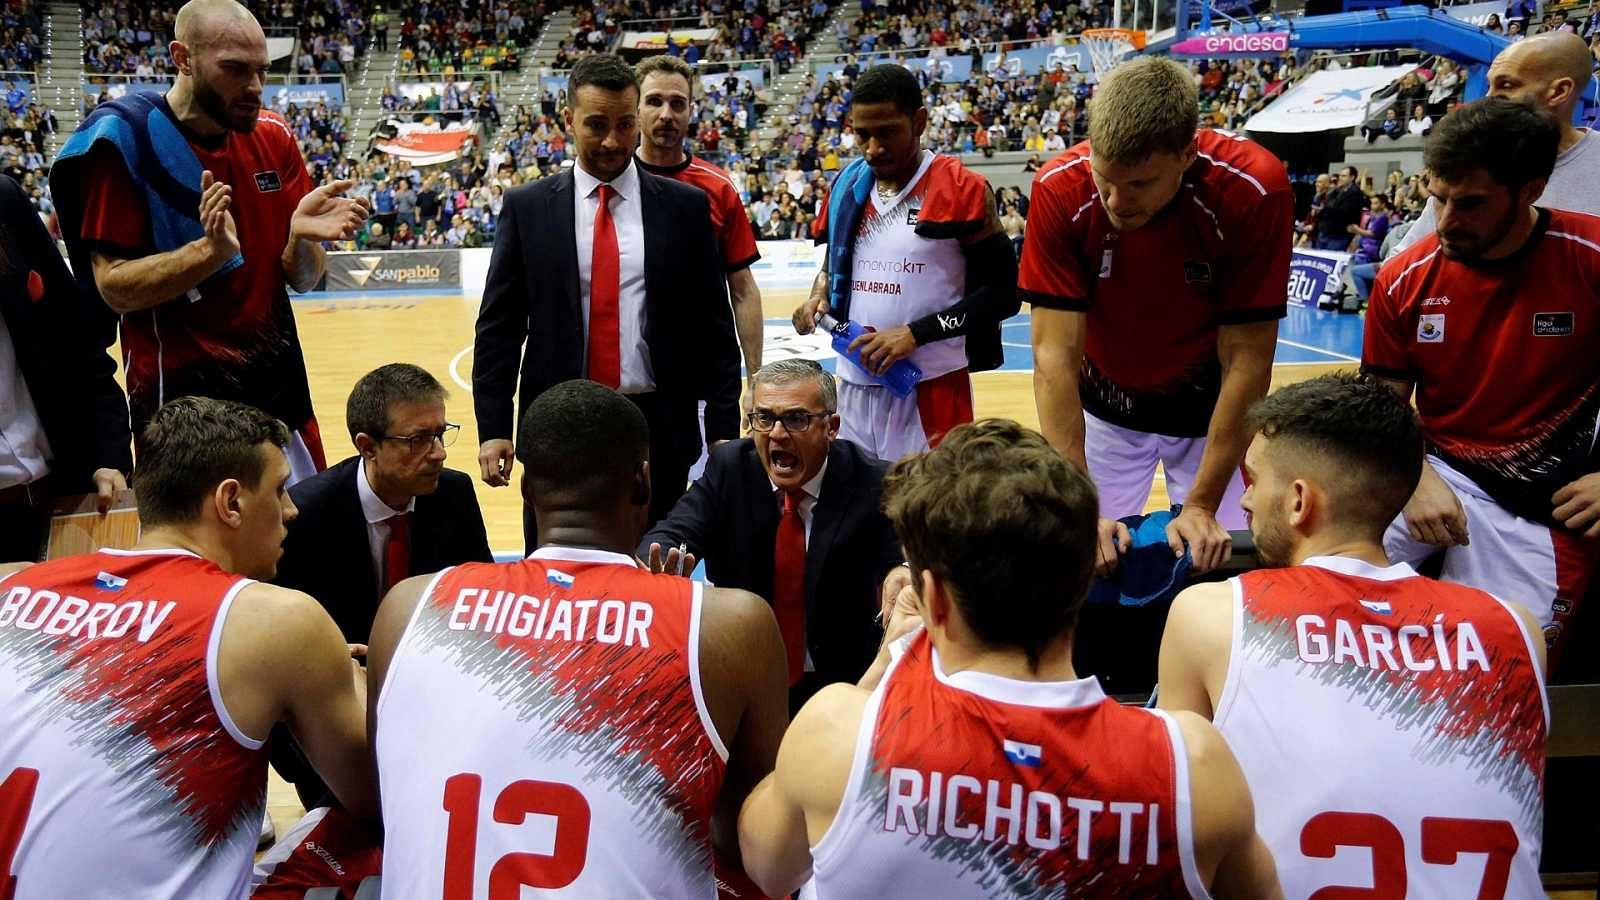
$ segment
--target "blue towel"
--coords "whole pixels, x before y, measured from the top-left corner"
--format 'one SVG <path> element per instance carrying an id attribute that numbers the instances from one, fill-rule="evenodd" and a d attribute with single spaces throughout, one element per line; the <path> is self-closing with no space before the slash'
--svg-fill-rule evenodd
<path id="1" fill-rule="evenodd" d="M 833 316 L 841 321 L 848 319 L 854 242 L 855 234 L 870 198 L 874 183 L 874 175 L 864 158 L 857 158 L 844 168 L 835 180 L 828 197 L 828 256 L 829 268 L 828 303 Z"/>
<path id="2" fill-rule="evenodd" d="M 84 120 L 58 153 L 51 172 L 52 194 L 58 210 L 61 228 L 79 283 L 98 299 L 87 249 L 81 239 L 84 200 L 81 187 L 86 181 L 85 167 L 91 150 L 102 142 L 118 149 L 136 190 L 146 197 L 154 252 L 168 252 L 203 236 L 204 229 L 198 218 L 202 166 L 158 94 L 131 91 L 121 97 L 101 104 Z M 211 277 L 221 276 L 243 265 L 242 255 L 235 255 Z"/>
<path id="3" fill-rule="evenodd" d="M 1110 577 L 1093 579 L 1087 602 L 1091 604 L 1139 607 L 1154 603 L 1169 604 L 1184 585 L 1193 563 L 1192 554 L 1186 549 L 1183 556 L 1175 558 L 1167 542 L 1166 528 L 1182 508 L 1176 505 L 1169 510 L 1122 518 L 1121 522 L 1129 528 L 1132 538 L 1131 545 Z"/>

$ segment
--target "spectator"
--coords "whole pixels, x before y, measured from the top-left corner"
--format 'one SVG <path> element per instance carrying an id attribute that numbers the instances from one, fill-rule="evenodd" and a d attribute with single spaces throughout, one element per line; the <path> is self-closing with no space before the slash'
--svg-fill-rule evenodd
<path id="1" fill-rule="evenodd" d="M 1318 250 L 1347 251 L 1351 243 L 1352 228 L 1359 220 L 1366 201 L 1357 180 L 1357 170 L 1352 166 L 1347 166 L 1338 173 L 1338 183 L 1330 190 L 1317 218 L 1317 235 L 1314 245 Z"/>
<path id="2" fill-rule="evenodd" d="M 1423 105 L 1417 104 L 1412 107 L 1411 117 L 1406 126 L 1408 132 L 1419 137 L 1425 136 L 1432 130 L 1432 119 L 1427 114 Z"/>
<path id="3" fill-rule="evenodd" d="M 1406 126 L 1400 119 L 1395 105 L 1391 105 L 1385 109 L 1383 120 L 1376 124 L 1370 122 L 1362 127 L 1362 131 L 1369 144 L 1374 143 L 1381 135 L 1396 141 L 1405 131 Z M 1421 110 L 1420 106 L 1415 108 Z"/>
<path id="4" fill-rule="evenodd" d="M 391 248 L 392 239 L 385 229 L 381 221 L 374 219 L 369 223 L 368 233 L 363 244 L 363 249 L 372 250 L 387 250 Z"/>
<path id="5" fill-rule="evenodd" d="M 415 249 L 418 243 L 416 234 L 414 233 L 412 223 L 402 220 L 398 225 L 391 244 L 392 249 L 399 250 Z"/>

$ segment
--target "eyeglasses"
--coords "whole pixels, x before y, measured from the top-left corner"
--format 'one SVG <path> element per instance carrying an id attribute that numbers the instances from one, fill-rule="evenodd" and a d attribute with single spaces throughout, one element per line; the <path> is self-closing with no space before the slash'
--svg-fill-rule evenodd
<path id="1" fill-rule="evenodd" d="M 756 410 L 747 416 L 748 427 L 754 431 L 764 433 L 770 432 L 780 421 L 788 433 L 803 433 L 809 429 L 813 420 L 830 416 L 832 412 L 811 412 L 803 410 L 795 410 L 780 414 L 765 410 Z"/>
<path id="2" fill-rule="evenodd" d="M 419 454 L 431 449 L 432 445 L 436 442 L 443 447 L 450 447 L 455 441 L 460 429 L 459 425 L 447 423 L 443 428 L 433 432 L 426 432 L 413 435 L 379 435 L 377 439 L 405 442 L 412 453 Z"/>

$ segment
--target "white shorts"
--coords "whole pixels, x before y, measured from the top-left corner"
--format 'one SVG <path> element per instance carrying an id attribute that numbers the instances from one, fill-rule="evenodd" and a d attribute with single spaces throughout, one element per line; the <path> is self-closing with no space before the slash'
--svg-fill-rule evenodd
<path id="1" fill-rule="evenodd" d="M 1474 587 L 1526 608 L 1538 619 L 1548 645 L 1554 648 L 1593 574 L 1600 547 L 1563 528 L 1547 526 L 1515 515 L 1491 499 L 1475 482 L 1432 454 L 1426 460 L 1457 496 L 1466 514 L 1469 544 L 1445 548 L 1441 580 Z M 1384 547 L 1391 561 L 1417 563 L 1442 549 L 1413 539 L 1402 515 L 1393 522 L 1384 537 Z"/>
<path id="2" fill-rule="evenodd" d="M 1191 489 L 1205 449 L 1206 438 L 1181 438 L 1137 431 L 1109 423 L 1085 412 L 1085 451 L 1090 475 L 1099 492 L 1101 517 L 1114 519 L 1143 514 L 1146 510 L 1158 460 L 1163 467 L 1168 495 L 1174 505 L 1182 503 Z M 1247 528 L 1240 502 L 1244 489 L 1242 474 L 1236 469 L 1216 512 L 1216 520 L 1225 528 L 1236 530 Z"/>
<path id="3" fill-rule="evenodd" d="M 893 462 L 905 456 L 925 451 L 936 445 L 951 428 L 973 420 L 973 404 L 970 378 L 967 369 L 957 370 L 920 382 L 915 393 L 902 399 L 880 384 L 863 385 L 841 379 L 838 384 L 838 410 L 841 420 L 840 438 L 850 440 L 881 460 Z"/>

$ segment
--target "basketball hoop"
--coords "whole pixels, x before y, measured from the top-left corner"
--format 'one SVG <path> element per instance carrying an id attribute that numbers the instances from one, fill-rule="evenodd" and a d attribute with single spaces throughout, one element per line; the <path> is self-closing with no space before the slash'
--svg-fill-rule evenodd
<path id="1" fill-rule="evenodd" d="M 1079 38 L 1088 52 L 1095 75 L 1104 75 L 1126 56 L 1145 47 L 1145 35 L 1143 31 L 1119 28 L 1086 29 Z"/>

